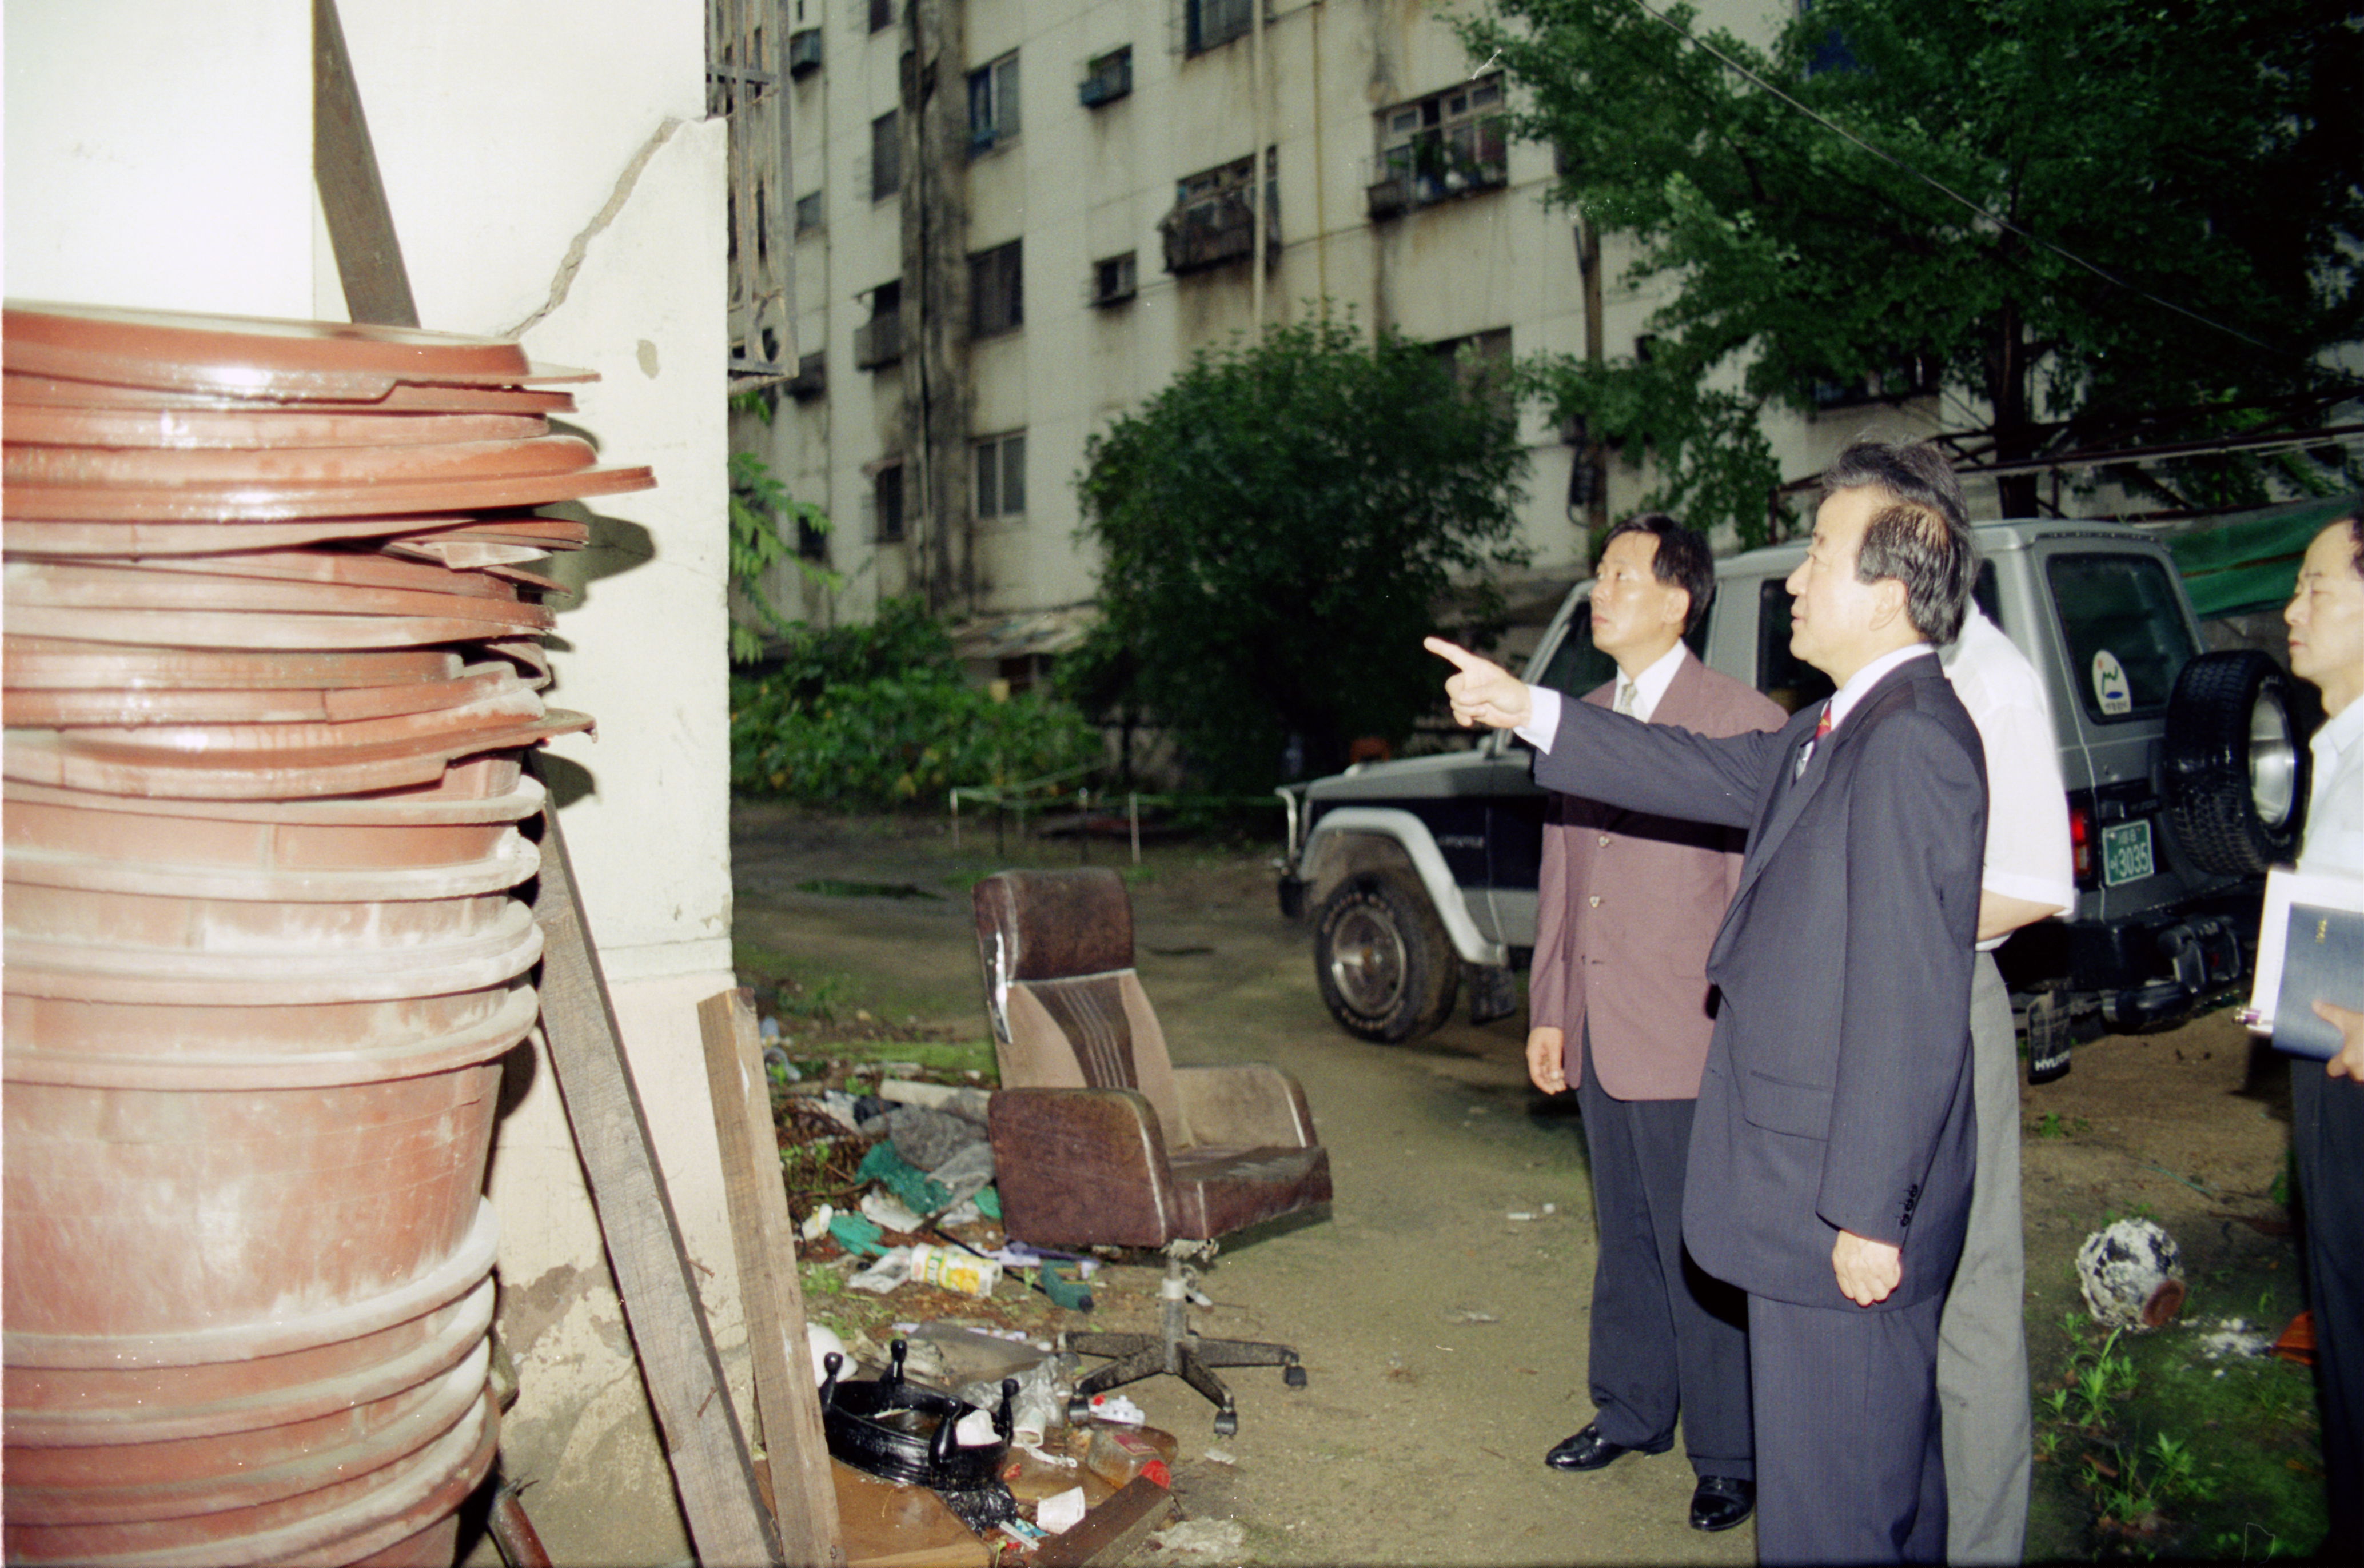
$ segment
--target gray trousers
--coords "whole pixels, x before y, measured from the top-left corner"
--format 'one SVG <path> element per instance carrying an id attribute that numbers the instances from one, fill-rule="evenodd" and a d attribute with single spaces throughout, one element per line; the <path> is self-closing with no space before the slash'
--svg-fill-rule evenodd
<path id="1" fill-rule="evenodd" d="M 1964 1250 L 1941 1318 L 1935 1369 L 1948 1509 L 1946 1559 L 1955 1563 L 2018 1563 L 2024 1555 L 2031 1464 L 2031 1424 L 2024 1321 L 2019 1069 L 2008 993 L 1990 954 L 1979 953 L 1974 965 L 1970 1016 L 1977 1134 L 1977 1165 Z"/>

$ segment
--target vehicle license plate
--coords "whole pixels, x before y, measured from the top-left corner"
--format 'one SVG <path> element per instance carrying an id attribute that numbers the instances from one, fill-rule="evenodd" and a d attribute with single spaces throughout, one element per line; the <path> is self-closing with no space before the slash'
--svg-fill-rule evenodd
<path id="1" fill-rule="evenodd" d="M 2155 871 L 2150 822 L 2146 819 L 2106 826 L 2102 832 L 2104 885 L 2113 886 L 2152 876 Z"/>

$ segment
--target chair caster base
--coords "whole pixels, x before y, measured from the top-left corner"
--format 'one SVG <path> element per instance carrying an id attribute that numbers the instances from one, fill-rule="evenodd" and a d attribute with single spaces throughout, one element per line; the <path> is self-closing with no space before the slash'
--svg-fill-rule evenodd
<path id="1" fill-rule="evenodd" d="M 1238 1418 L 1234 1409 L 1226 1408 L 1219 1411 L 1214 1418 L 1213 1429 L 1218 1438 L 1228 1438 L 1235 1435 L 1238 1429 Z"/>
<path id="2" fill-rule="evenodd" d="M 1293 1389 L 1302 1389 L 1308 1385 L 1308 1374 L 1301 1365 L 1293 1363 L 1285 1368 L 1284 1380 L 1286 1385 Z"/>

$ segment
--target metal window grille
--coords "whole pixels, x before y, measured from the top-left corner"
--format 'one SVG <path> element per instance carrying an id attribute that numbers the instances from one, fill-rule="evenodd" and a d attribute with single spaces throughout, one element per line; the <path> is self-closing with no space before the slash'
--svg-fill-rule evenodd
<path id="1" fill-rule="evenodd" d="M 1503 90 L 1500 74 L 1465 83 L 1382 112 L 1377 118 L 1379 145 L 1377 176 L 1371 188 L 1374 209 L 1384 204 L 1397 210 L 1503 185 L 1507 180 L 1507 151 L 1502 113 Z"/>
<path id="2" fill-rule="evenodd" d="M 986 337 L 1017 329 L 1023 322 L 1022 240 L 1015 240 L 971 257 L 972 336 Z"/>
<path id="3" fill-rule="evenodd" d="M 968 74 L 969 128 L 972 154 L 986 151 L 1016 135 L 1020 128 L 1019 59 L 1015 50 Z"/>
<path id="4" fill-rule="evenodd" d="M 900 154 L 898 112 L 891 109 L 871 122 L 871 195 L 874 201 L 883 200 L 898 195 L 900 187 Z"/>

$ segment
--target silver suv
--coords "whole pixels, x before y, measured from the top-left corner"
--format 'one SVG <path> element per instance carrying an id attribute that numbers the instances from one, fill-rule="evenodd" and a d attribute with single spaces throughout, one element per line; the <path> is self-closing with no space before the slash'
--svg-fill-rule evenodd
<path id="1" fill-rule="evenodd" d="M 2034 1077 L 2065 1072 L 2071 1040 L 2175 1018 L 2235 989 L 2247 974 L 2263 869 L 2295 854 L 2307 792 L 2306 692 L 2257 651 L 2202 653 L 2198 623 L 2166 547 L 2141 529 L 2110 523 L 2046 520 L 1980 525 L 1977 600 L 2044 675 L 2060 746 L 2080 894 L 2072 912 L 2020 930 L 1998 955 L 2028 1032 Z M 1468 751 L 1376 763 L 1283 790 L 1289 825 L 1279 900 L 1292 919 L 1312 911 L 1317 975 L 1326 1006 L 1349 1033 L 1387 1043 L 1412 1039 L 1443 1023 L 1465 986 L 1475 1023 L 1507 1016 L 1519 1007 L 1515 971 L 1526 965 L 1534 938 L 1544 799 L 1522 741 L 1494 732 Z M 1828 694 L 1829 680 L 1790 654 L 1788 577 L 1805 553 L 1801 542 L 1722 560 L 1714 601 L 1687 640 L 1709 665 L 1760 689 L 1790 712 Z M 1608 680 L 1614 667 L 1590 642 L 1588 582 L 1569 593 L 1529 662 L 1529 680 L 1578 695 Z"/>

